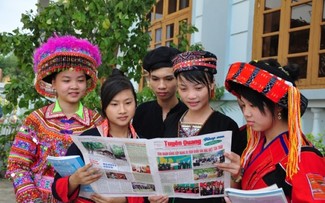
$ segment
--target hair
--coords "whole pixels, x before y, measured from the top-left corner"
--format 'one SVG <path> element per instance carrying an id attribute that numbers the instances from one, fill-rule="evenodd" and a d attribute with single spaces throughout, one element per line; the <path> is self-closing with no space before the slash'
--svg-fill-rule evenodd
<path id="1" fill-rule="evenodd" d="M 298 79 L 300 70 L 298 64 L 289 64 L 283 67 L 274 59 L 269 59 L 261 61 L 251 61 L 250 64 L 260 68 L 269 72 L 281 78 L 290 82 L 295 86 L 297 85 L 295 83 Z M 271 111 L 273 117 L 275 117 L 275 108 L 278 106 L 275 103 L 262 94 L 250 88 L 240 84 L 231 81 L 233 89 L 236 89 L 237 93 L 246 99 L 255 106 L 259 109 L 262 114 L 265 114 L 265 107 Z M 281 114 L 283 119 L 287 121 L 288 119 L 288 109 L 282 107 Z"/>
<path id="2" fill-rule="evenodd" d="M 208 89 L 209 95 L 210 93 L 210 83 L 211 85 L 214 81 L 214 78 L 212 73 L 204 71 L 198 70 L 189 70 L 191 71 L 186 71 L 180 72 L 177 74 L 175 74 L 175 77 L 178 78 L 182 77 L 188 81 L 192 83 L 201 84 L 205 85 Z"/>
<path id="3" fill-rule="evenodd" d="M 103 117 L 107 118 L 106 111 L 105 111 L 107 107 L 115 96 L 119 93 L 124 90 L 131 90 L 133 94 L 135 102 L 135 106 L 137 106 L 137 99 L 135 91 L 133 86 L 130 80 L 125 76 L 123 72 L 116 68 L 114 68 L 111 75 L 106 79 L 101 88 L 101 101 L 102 109 L 101 109 Z"/>

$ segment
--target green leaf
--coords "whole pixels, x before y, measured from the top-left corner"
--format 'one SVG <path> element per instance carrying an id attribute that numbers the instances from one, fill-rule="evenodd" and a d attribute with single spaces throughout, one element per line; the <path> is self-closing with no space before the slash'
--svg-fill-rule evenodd
<path id="1" fill-rule="evenodd" d="M 102 25 L 105 30 L 109 29 L 110 28 L 110 24 L 111 24 L 109 19 L 107 18 L 103 21 Z"/>

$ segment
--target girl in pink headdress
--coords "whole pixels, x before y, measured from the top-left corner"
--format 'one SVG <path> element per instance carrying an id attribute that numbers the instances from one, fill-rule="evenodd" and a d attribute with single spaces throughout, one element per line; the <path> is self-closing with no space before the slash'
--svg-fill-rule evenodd
<path id="1" fill-rule="evenodd" d="M 37 92 L 46 97 L 56 98 L 55 102 L 32 112 L 26 119 L 18 132 L 12 145 L 8 160 L 8 169 L 5 177 L 12 179 L 16 195 L 16 201 L 20 203 L 41 202 L 56 202 L 51 193 L 51 187 L 55 173 L 53 167 L 47 163 L 46 159 L 48 155 L 55 156 L 64 156 L 72 142 L 71 136 L 77 136 L 82 132 L 93 127 L 102 122 L 102 118 L 99 113 L 93 111 L 83 106 L 79 100 L 95 88 L 97 80 L 97 68 L 101 63 L 101 56 L 98 47 L 85 40 L 70 36 L 56 37 L 50 39 L 34 52 L 34 71 L 36 75 L 35 86 Z"/>

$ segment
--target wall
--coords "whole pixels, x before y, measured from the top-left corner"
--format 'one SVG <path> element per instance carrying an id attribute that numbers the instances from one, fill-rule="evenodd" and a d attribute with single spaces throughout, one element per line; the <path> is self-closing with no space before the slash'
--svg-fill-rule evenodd
<path id="1" fill-rule="evenodd" d="M 200 31 L 192 35 L 192 43 L 201 43 L 205 49 L 217 55 L 218 59 L 218 72 L 216 78 L 217 84 L 223 86 L 229 65 L 234 62 L 243 61 L 247 62 L 251 60 L 252 54 L 251 54 L 253 38 L 254 16 L 254 12 L 255 0 L 203 0 L 193 0 L 192 22 Z M 305 133 L 312 133 L 316 134 L 325 132 L 325 89 L 317 89 L 313 90 L 302 90 L 302 92 L 309 100 L 308 108 L 302 119 L 302 128 Z M 234 96 L 227 92 L 222 99 L 223 102 L 227 102 L 230 110 L 225 113 L 232 118 L 240 125 L 244 124 L 244 119 L 238 107 Z M 219 104 L 211 104 L 214 106 Z"/>

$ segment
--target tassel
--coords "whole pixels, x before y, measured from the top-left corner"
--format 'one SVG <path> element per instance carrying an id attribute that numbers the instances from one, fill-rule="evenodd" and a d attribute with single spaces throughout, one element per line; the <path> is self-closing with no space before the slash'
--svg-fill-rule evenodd
<path id="1" fill-rule="evenodd" d="M 248 163 L 248 159 L 249 160 L 251 155 L 257 146 L 259 142 L 261 135 L 261 134 L 257 132 L 252 130 L 250 126 L 247 126 L 247 138 L 248 142 L 246 147 L 242 154 L 241 159 L 241 167 L 244 168 L 245 168 Z"/>
<path id="2" fill-rule="evenodd" d="M 301 128 L 301 122 L 300 115 L 301 117 L 300 106 L 300 93 L 298 89 L 293 86 L 290 86 L 288 92 L 288 118 L 289 138 L 289 143 L 288 162 L 286 168 L 286 174 L 289 179 L 292 179 L 293 175 L 297 173 L 299 169 L 298 164 L 300 160 L 300 155 L 302 143 L 302 136 L 303 136 Z"/>

